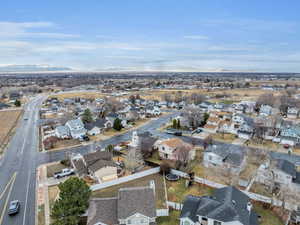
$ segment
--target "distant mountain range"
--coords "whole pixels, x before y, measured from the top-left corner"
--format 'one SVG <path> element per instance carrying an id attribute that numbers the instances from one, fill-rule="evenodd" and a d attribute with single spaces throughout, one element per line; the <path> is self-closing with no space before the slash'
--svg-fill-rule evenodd
<path id="1" fill-rule="evenodd" d="M 72 71 L 72 69 L 67 67 L 59 67 L 47 65 L 9 65 L 5 66 L 0 66 L 0 72 L 33 72 L 56 71 Z"/>

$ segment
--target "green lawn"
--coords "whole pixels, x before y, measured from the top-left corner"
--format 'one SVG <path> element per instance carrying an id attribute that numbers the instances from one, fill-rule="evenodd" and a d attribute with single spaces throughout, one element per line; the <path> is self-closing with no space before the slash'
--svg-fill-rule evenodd
<path id="1" fill-rule="evenodd" d="M 158 217 L 156 221 L 157 223 L 157 225 L 178 225 L 179 223 L 179 221 L 180 211 L 170 210 L 169 216 L 167 217 Z"/>
<path id="2" fill-rule="evenodd" d="M 254 207 L 255 212 L 261 216 L 261 220 L 260 225 L 284 225 L 284 222 L 277 216 L 275 212 L 271 211 L 271 209 L 264 209 L 261 203 L 256 203 L 255 202 Z"/>
<path id="3" fill-rule="evenodd" d="M 185 184 L 186 180 L 181 178 L 179 181 L 173 182 L 167 181 L 167 185 L 168 199 L 169 201 L 178 202 L 183 202 L 186 196 L 189 195 L 204 196 L 213 194 L 214 189 L 207 186 L 198 184 L 196 183 L 194 184 L 190 187 L 186 188 Z"/>

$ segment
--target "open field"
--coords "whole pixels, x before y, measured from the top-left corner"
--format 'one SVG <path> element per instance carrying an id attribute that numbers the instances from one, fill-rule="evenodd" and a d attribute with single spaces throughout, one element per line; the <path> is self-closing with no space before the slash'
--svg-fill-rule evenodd
<path id="1" fill-rule="evenodd" d="M 117 196 L 118 191 L 120 188 L 131 187 L 138 187 L 149 186 L 151 180 L 154 180 L 155 184 L 156 196 L 156 207 L 159 208 L 164 208 L 166 207 L 165 202 L 166 202 L 165 195 L 164 180 L 162 175 L 158 174 L 153 174 L 155 175 L 151 175 L 141 178 L 137 179 L 124 183 L 99 190 L 95 191 L 92 193 L 92 197 L 102 198 L 113 197 Z"/>
<path id="2" fill-rule="evenodd" d="M 255 88 L 249 89 L 250 88 L 246 89 L 236 89 L 216 90 L 198 89 L 180 90 L 172 89 L 156 90 L 146 91 L 141 94 L 140 94 L 142 98 L 147 99 L 152 99 L 161 100 L 164 94 L 170 94 L 175 93 L 179 91 L 183 93 L 183 95 L 188 96 L 194 93 L 201 94 L 213 97 L 218 94 L 227 94 L 231 96 L 225 100 L 238 101 L 242 99 L 245 100 L 253 100 L 257 98 L 259 96 L 266 93 L 272 93 L 275 95 L 281 93 L 279 92 L 274 92 L 272 91 Z M 215 99 L 215 101 L 220 101 L 219 99 Z M 220 99 L 223 101 L 226 99 Z"/>
<path id="3" fill-rule="evenodd" d="M 12 134 L 14 129 L 17 124 L 18 120 L 20 117 L 22 113 L 22 110 L 11 110 L 7 111 L 0 111 L 0 155 L 7 144 L 9 140 L 9 138 Z"/>
<path id="4" fill-rule="evenodd" d="M 99 92 L 94 92 L 90 91 L 92 92 L 76 92 L 62 93 L 56 94 L 49 96 L 49 98 L 54 97 L 59 98 L 57 99 L 62 100 L 66 98 L 74 98 L 78 97 L 82 98 L 91 99 L 101 98 L 105 97 L 105 95 Z"/>

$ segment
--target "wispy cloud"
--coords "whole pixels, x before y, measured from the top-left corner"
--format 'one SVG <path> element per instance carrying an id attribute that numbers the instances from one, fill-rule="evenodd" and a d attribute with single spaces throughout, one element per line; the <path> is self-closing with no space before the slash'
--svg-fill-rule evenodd
<path id="1" fill-rule="evenodd" d="M 208 36 L 200 35 L 187 35 L 182 38 L 186 39 L 199 40 L 207 40 L 210 38 Z"/>
<path id="2" fill-rule="evenodd" d="M 77 38 L 81 36 L 77 34 L 70 34 L 54 32 L 43 32 L 39 30 L 43 30 L 56 29 L 59 27 L 55 23 L 49 22 L 6 22 L 0 21 L 0 39 L 9 38 L 54 38 L 58 39 L 65 38 Z"/>

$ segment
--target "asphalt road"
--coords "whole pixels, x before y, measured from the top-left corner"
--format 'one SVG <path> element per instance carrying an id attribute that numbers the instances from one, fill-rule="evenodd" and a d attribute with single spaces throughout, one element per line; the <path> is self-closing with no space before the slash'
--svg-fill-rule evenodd
<path id="1" fill-rule="evenodd" d="M 35 172 L 36 164 L 36 156 L 38 145 L 38 132 L 36 124 L 38 117 L 38 111 L 37 109 L 45 97 L 40 96 L 33 99 L 27 104 L 24 107 L 24 113 L 23 118 L 27 118 L 29 120 L 20 120 L 15 134 L 11 140 L 2 159 L 0 161 L 0 225 L 35 225 L 35 192 L 36 176 Z M 16 199 L 21 202 L 21 208 L 19 214 L 12 216 L 7 216 L 7 209 L 10 201 Z"/>

